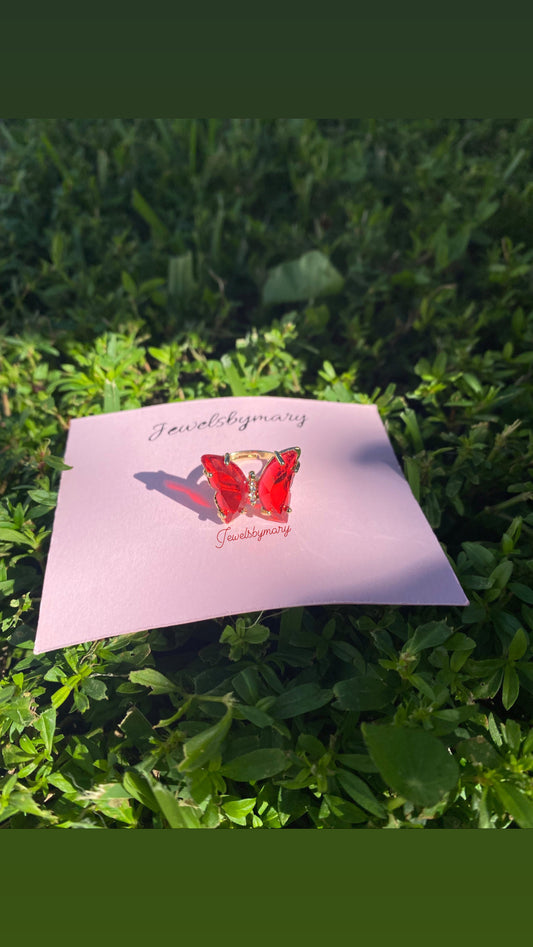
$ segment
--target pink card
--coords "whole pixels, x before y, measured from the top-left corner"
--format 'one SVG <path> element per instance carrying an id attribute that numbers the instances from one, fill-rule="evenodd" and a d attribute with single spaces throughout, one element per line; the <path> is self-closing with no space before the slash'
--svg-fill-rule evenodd
<path id="1" fill-rule="evenodd" d="M 120 634 L 234 614 L 302 605 L 353 603 L 463 605 L 469 604 L 438 542 L 405 480 L 375 406 L 268 397 L 230 397 L 165 404 L 71 420 L 65 458 L 72 469 L 63 471 L 45 577 L 35 648 L 37 653 Z M 293 446 L 301 447 L 301 467 L 291 484 L 291 512 L 283 523 L 244 512 L 226 525 L 219 519 L 214 502 L 214 492 L 203 473 L 201 455 L 251 450 L 279 451 Z M 246 475 L 258 463 L 238 462 Z"/>

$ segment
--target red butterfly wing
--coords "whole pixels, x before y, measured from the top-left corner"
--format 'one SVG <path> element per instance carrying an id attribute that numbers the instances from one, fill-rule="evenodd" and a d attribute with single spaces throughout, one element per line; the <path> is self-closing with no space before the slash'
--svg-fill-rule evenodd
<path id="1" fill-rule="evenodd" d="M 220 514 L 226 523 L 231 521 L 242 509 L 246 504 L 248 496 L 247 478 L 236 464 L 232 462 L 225 464 L 223 455 L 203 455 L 201 459 L 206 475 L 215 492 L 215 503 Z"/>
<path id="2" fill-rule="evenodd" d="M 289 493 L 293 477 L 298 468 L 300 451 L 297 447 L 278 452 L 284 463 L 280 463 L 277 457 L 273 457 L 266 466 L 258 482 L 258 494 L 264 510 L 281 515 L 288 507 Z"/>

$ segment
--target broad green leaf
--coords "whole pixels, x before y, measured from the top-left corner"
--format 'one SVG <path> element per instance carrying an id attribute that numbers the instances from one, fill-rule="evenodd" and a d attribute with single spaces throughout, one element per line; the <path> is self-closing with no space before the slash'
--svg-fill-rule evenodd
<path id="1" fill-rule="evenodd" d="M 521 728 L 518 722 L 509 717 L 503 726 L 505 738 L 508 745 L 513 753 L 518 756 L 519 751 L 522 738 Z"/>
<path id="2" fill-rule="evenodd" d="M 459 651 L 461 650 L 452 652 L 450 659 L 450 667 L 452 671 L 456 672 L 460 671 L 465 664 L 469 657 L 470 653 L 466 651 Z"/>
<path id="3" fill-rule="evenodd" d="M 42 738 L 47 754 L 50 755 L 52 750 L 54 733 L 55 733 L 57 712 L 55 707 L 51 706 L 41 713 L 39 717 L 35 720 L 34 725 L 39 732 Z"/>
<path id="4" fill-rule="evenodd" d="M 321 741 L 311 734 L 307 733 L 301 733 L 298 738 L 296 748 L 297 753 L 302 752 L 319 760 L 326 752 L 326 747 Z"/>
<path id="5" fill-rule="evenodd" d="M 74 685 L 71 683 L 63 685 L 59 688 L 53 693 L 51 698 L 51 702 L 54 708 L 57 708 L 62 705 L 72 692 Z"/>
<path id="6" fill-rule="evenodd" d="M 148 349 L 149 354 L 150 354 L 159 361 L 168 366 L 171 364 L 171 356 L 170 349 L 164 349 L 156 347 L 150 346 Z"/>
<path id="7" fill-rule="evenodd" d="M 169 258 L 168 269 L 168 296 L 175 299 L 186 298 L 191 295 L 195 287 L 195 283 L 193 269 L 193 259 L 192 254 L 190 251 L 182 255 Z"/>
<path id="8" fill-rule="evenodd" d="M 34 743 L 30 739 L 27 734 L 23 733 L 20 737 L 19 744 L 23 751 L 31 756 L 35 755 L 38 751 Z"/>
<path id="9" fill-rule="evenodd" d="M 160 219 L 156 213 L 141 194 L 134 188 L 132 196 L 132 206 L 146 222 L 150 228 L 153 235 L 158 237 L 162 240 L 168 239 L 169 235 L 167 228 Z"/>
<path id="10" fill-rule="evenodd" d="M 10 543 L 14 543 L 16 544 L 21 543 L 32 546 L 33 546 L 35 541 L 17 530 L 7 527 L 0 527 L 0 542 Z"/>
<path id="11" fill-rule="evenodd" d="M 21 694 L 3 703 L 1 711 L 3 717 L 9 720 L 17 726 L 23 728 L 33 723 L 34 717 L 31 706 L 31 698 L 23 694 Z"/>
<path id="12" fill-rule="evenodd" d="M 39 806 L 29 791 L 17 791 L 11 793 L 9 797 L 9 806 L 2 812 L 0 809 L 0 822 L 4 821 L 16 812 L 22 812 L 28 815 L 32 815 L 52 823 L 57 822 L 58 818 L 55 814 Z"/>
<path id="13" fill-rule="evenodd" d="M 152 790 L 149 780 L 146 775 L 134 769 L 125 772 L 122 781 L 125 791 L 143 805 L 155 812 L 158 812 L 160 808 Z"/>
<path id="14" fill-rule="evenodd" d="M 103 413 L 116 412 L 120 411 L 120 393 L 115 382 L 105 379 L 104 384 Z"/>
<path id="15" fill-rule="evenodd" d="M 330 813 L 340 819 L 351 824 L 356 824 L 368 821 L 368 814 L 353 803 L 335 795 L 327 794 L 323 798 Z M 324 817 L 327 818 L 327 812 Z"/>
<path id="16" fill-rule="evenodd" d="M 37 489 L 28 491 L 28 496 L 38 504 L 51 508 L 55 507 L 57 500 L 57 493 L 40 489 Z"/>
<path id="17" fill-rule="evenodd" d="M 475 648 L 476 644 L 475 640 L 461 632 L 456 632 L 447 642 L 447 646 L 449 650 L 459 652 L 465 652 L 473 650 Z"/>
<path id="18" fill-rule="evenodd" d="M 324 254 L 317 250 L 313 250 L 302 255 L 299 259 L 281 264 L 271 270 L 263 289 L 262 297 L 264 305 L 272 304 L 305 301 L 321 296 L 339 293 L 344 284 L 344 279 Z"/>
<path id="19" fill-rule="evenodd" d="M 268 627 L 261 625 L 255 625 L 247 628 L 244 635 L 244 641 L 253 644 L 262 643 L 267 640 L 270 634 L 270 630 Z"/>
<path id="20" fill-rule="evenodd" d="M 378 818 L 387 818 L 387 813 L 385 807 L 376 798 L 374 794 L 364 781 L 354 774 L 345 770 L 338 770 L 336 774 L 337 780 L 342 787 L 358 805 Z"/>
<path id="21" fill-rule="evenodd" d="M 462 581 L 463 585 L 466 589 L 479 591 L 480 590 L 486 590 L 492 588 L 492 580 L 488 577 L 468 574 L 463 576 Z"/>
<path id="22" fill-rule="evenodd" d="M 151 688 L 154 694 L 164 694 L 173 692 L 177 690 L 176 685 L 172 683 L 169 679 L 155 669 L 149 668 L 129 672 L 129 679 L 132 683 L 139 684 Z"/>
<path id="23" fill-rule="evenodd" d="M 123 289 L 130 295 L 134 297 L 137 295 L 137 287 L 135 282 L 131 276 L 128 272 L 123 270 L 121 273 L 121 281 Z"/>
<path id="24" fill-rule="evenodd" d="M 350 678 L 339 682 L 334 686 L 333 691 L 338 700 L 340 707 L 345 710 L 358 711 L 378 710 L 386 706 L 390 700 L 392 692 L 381 679 L 372 674 L 357 673 Z"/>
<path id="25" fill-rule="evenodd" d="M 404 420 L 407 431 L 414 447 L 415 451 L 423 451 L 424 445 L 416 413 L 412 408 L 406 408 L 399 416 Z"/>
<path id="26" fill-rule="evenodd" d="M 184 758 L 177 768 L 181 771 L 189 772 L 200 768 L 217 754 L 224 739 L 230 728 L 232 719 L 232 709 L 228 708 L 222 718 L 215 724 L 197 734 L 186 742 L 183 747 Z"/>
<path id="27" fill-rule="evenodd" d="M 404 796 L 416 805 L 426 807 L 436 805 L 457 783 L 459 772 L 457 764 L 443 744 L 435 737 L 426 731 L 388 725 L 362 724 L 362 731 L 371 756 L 378 767 L 385 782 L 396 792 Z"/>
<path id="28" fill-rule="evenodd" d="M 462 379 L 475 394 L 481 394 L 483 389 L 481 384 L 478 378 L 473 374 L 465 371 L 462 375 Z"/>
<path id="29" fill-rule="evenodd" d="M 502 737 L 494 716 L 492 712 L 490 712 L 487 718 L 488 728 L 490 735 L 496 746 L 501 747 L 503 743 Z"/>
<path id="30" fill-rule="evenodd" d="M 515 785 L 509 782 L 496 782 L 493 784 L 495 791 L 506 810 L 521 828 L 533 829 L 533 800 L 530 798 Z"/>
<path id="31" fill-rule="evenodd" d="M 129 801 L 128 793 L 120 782 L 94 784 L 92 789 L 79 793 L 79 801 L 89 800 L 91 806 L 108 817 L 131 825 L 135 824 L 135 817 Z"/>
<path id="32" fill-rule="evenodd" d="M 272 726 L 274 722 L 272 717 L 256 706 L 251 706 L 239 704 L 235 709 L 235 716 L 243 718 L 248 720 L 256 726 L 263 728 L 267 726 Z"/>
<path id="33" fill-rule="evenodd" d="M 486 220 L 495 213 L 499 206 L 499 201 L 490 201 L 484 198 L 478 203 L 476 210 L 476 222 L 479 224 Z"/>
<path id="34" fill-rule="evenodd" d="M 22 735 L 20 739 L 20 746 L 13 744 L 9 744 L 4 748 L 2 756 L 4 764 L 7 770 L 19 766 L 23 763 L 34 759 L 37 750 L 28 738 Z"/>
<path id="35" fill-rule="evenodd" d="M 515 615 L 506 611 L 496 611 L 493 617 L 493 622 L 496 629 L 506 638 L 512 638 L 519 629 L 523 627 L 523 622 Z"/>
<path id="36" fill-rule="evenodd" d="M 56 470 L 60 470 L 60 471 L 73 469 L 72 467 L 66 464 L 62 458 L 55 456 L 50 454 L 44 458 L 44 463 L 48 466 Z"/>
<path id="37" fill-rule="evenodd" d="M 259 676 L 257 670 L 252 667 L 248 667 L 239 672 L 236 676 L 232 678 L 232 686 L 240 698 L 247 704 L 255 704 L 259 697 Z"/>
<path id="38" fill-rule="evenodd" d="M 413 635 L 408 641 L 404 650 L 411 654 L 416 654 L 422 650 L 435 647 L 446 641 L 453 633 L 453 629 L 444 621 L 433 621 L 421 625 L 416 629 Z"/>
<path id="39" fill-rule="evenodd" d="M 503 590 L 508 582 L 513 570 L 513 563 L 507 560 L 502 560 L 491 573 L 489 577 L 493 589 Z"/>
<path id="40" fill-rule="evenodd" d="M 494 554 L 480 543 L 468 542 L 463 542 L 462 546 L 470 562 L 477 571 L 487 574 L 494 568 L 496 561 Z"/>
<path id="41" fill-rule="evenodd" d="M 237 757 L 221 767 L 222 774 L 236 781 L 252 782 L 260 779 L 264 779 L 274 776 L 288 768 L 290 761 L 286 753 L 278 748 L 265 748 L 255 750 Z"/>
<path id="42" fill-rule="evenodd" d="M 59 789 L 61 793 L 66 794 L 72 793 L 76 794 L 76 789 L 72 783 L 66 777 L 62 772 L 52 772 L 47 778 L 48 783 Z"/>
<path id="43" fill-rule="evenodd" d="M 506 710 L 509 710 L 514 704 L 519 696 L 520 684 L 518 673 L 512 665 L 507 665 L 505 668 L 503 681 L 502 694 L 502 702 Z"/>
<path id="44" fill-rule="evenodd" d="M 231 800 L 222 804 L 222 808 L 228 817 L 233 820 L 245 820 L 247 815 L 253 810 L 256 803 L 256 797 L 247 798 Z"/>
<path id="45" fill-rule="evenodd" d="M 512 539 L 506 532 L 502 535 L 501 545 L 503 554 L 507 557 L 513 550 L 515 545 Z"/>
<path id="46" fill-rule="evenodd" d="M 279 719 L 286 719 L 315 710 L 323 706 L 333 698 L 333 691 L 321 689 L 317 683 L 310 683 L 297 686 L 288 690 L 281 694 L 269 708 L 269 715 Z"/>
<path id="47" fill-rule="evenodd" d="M 177 829 L 188 828 L 200 828 L 201 826 L 197 813 L 192 807 L 181 804 L 173 792 L 161 783 L 155 780 L 151 781 L 151 787 L 154 798 L 160 810 L 169 824 L 171 828 Z"/>
<path id="48" fill-rule="evenodd" d="M 514 661 L 520 660 L 526 652 L 529 644 L 528 638 L 523 628 L 518 628 L 510 644 L 508 654 L 509 660 Z"/>
<path id="49" fill-rule="evenodd" d="M 509 586 L 510 591 L 520 599 L 528 604 L 533 604 L 533 588 L 517 582 L 512 582 Z"/>
<path id="50" fill-rule="evenodd" d="M 202 827 L 198 810 L 189 805 L 183 804 L 179 806 L 179 811 L 183 823 L 183 827 L 190 829 L 198 829 Z"/>
<path id="51" fill-rule="evenodd" d="M 82 683 L 81 688 L 86 694 L 94 700 L 102 700 L 107 699 L 107 688 L 105 683 L 102 679 L 94 677 L 88 677 Z"/>
<path id="52" fill-rule="evenodd" d="M 220 362 L 223 368 L 223 378 L 230 388 L 233 396 L 237 397 L 247 395 L 247 388 L 232 360 L 231 356 L 226 353 L 221 356 Z"/>

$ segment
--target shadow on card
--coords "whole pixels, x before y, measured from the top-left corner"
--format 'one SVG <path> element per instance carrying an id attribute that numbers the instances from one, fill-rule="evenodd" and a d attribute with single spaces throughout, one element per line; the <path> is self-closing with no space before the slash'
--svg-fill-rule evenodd
<path id="1" fill-rule="evenodd" d="M 220 522 L 213 504 L 213 491 L 207 483 L 197 483 L 203 475 L 203 468 L 199 465 L 191 471 L 186 479 L 178 477 L 161 470 L 157 471 L 143 471 L 133 474 L 134 478 L 143 483 L 148 490 L 155 490 L 197 514 L 201 520 L 209 520 L 216 523 Z"/>
<path id="2" fill-rule="evenodd" d="M 405 480 L 401 467 L 391 446 L 387 443 L 376 443 L 367 444 L 355 450 L 351 457 L 352 462 L 361 465 L 367 465 L 379 467 L 384 465 L 389 467 L 395 473 L 400 475 Z"/>

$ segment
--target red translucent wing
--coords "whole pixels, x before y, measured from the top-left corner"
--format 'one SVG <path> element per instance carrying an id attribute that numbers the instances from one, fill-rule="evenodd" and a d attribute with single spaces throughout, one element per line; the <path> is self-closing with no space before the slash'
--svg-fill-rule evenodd
<path id="1" fill-rule="evenodd" d="M 247 480 L 240 468 L 233 462 L 225 464 L 223 455 L 202 455 L 201 461 L 208 477 L 210 484 L 215 491 L 215 502 L 219 511 L 227 522 L 234 518 L 246 504 L 247 498 Z"/>
<path id="2" fill-rule="evenodd" d="M 299 452 L 295 449 L 287 449 L 279 453 L 285 463 L 281 464 L 276 457 L 272 458 L 266 466 L 258 482 L 258 495 L 264 509 L 281 515 L 289 504 L 289 492 L 299 457 Z"/>

